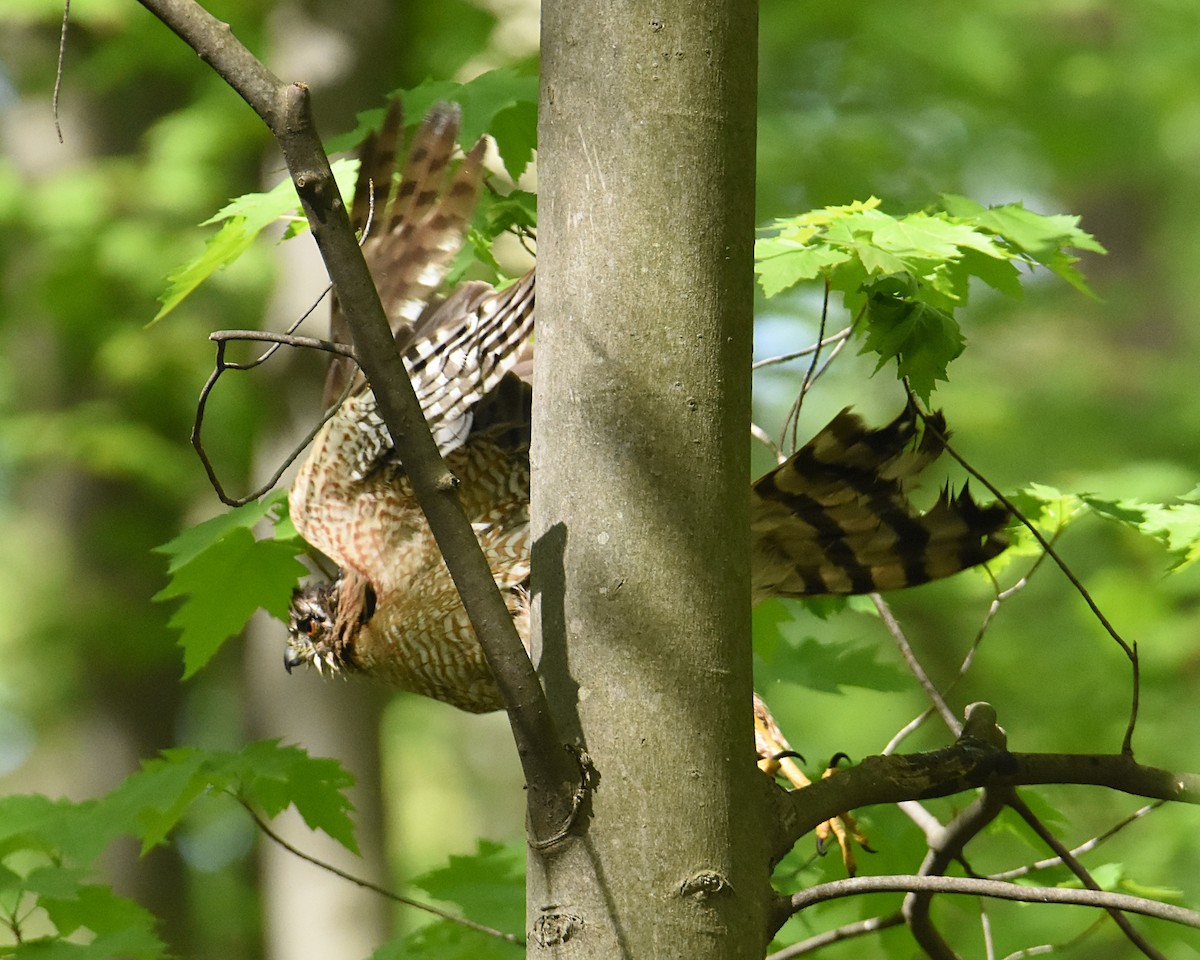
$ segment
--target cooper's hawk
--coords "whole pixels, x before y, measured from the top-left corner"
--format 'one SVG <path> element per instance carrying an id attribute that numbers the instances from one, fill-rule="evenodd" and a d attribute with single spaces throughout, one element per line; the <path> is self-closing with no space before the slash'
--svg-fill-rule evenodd
<path id="1" fill-rule="evenodd" d="M 529 509 L 529 350 L 534 304 L 534 273 L 500 292 L 482 283 L 465 283 L 443 300 L 435 296 L 463 239 L 481 184 L 482 141 L 449 173 L 458 125 L 457 108 L 439 106 L 427 118 L 414 141 L 400 185 L 392 194 L 392 172 L 400 123 L 398 110 L 391 111 L 380 135 L 367 142 L 352 214 L 360 227 L 372 208 L 376 218 L 362 247 L 434 435 L 459 485 L 462 501 L 523 639 L 528 643 Z M 362 376 L 339 359 L 332 369 L 325 399 L 332 404 L 346 387 L 349 395 L 317 437 L 290 493 L 291 515 L 300 533 L 341 568 L 337 580 L 300 589 L 293 599 L 285 663 L 371 674 L 389 683 L 478 713 L 503 707 L 478 643 Z M 944 449 L 945 426 L 938 414 L 924 430 L 911 406 L 887 426 L 873 430 L 844 410 L 809 443 L 751 487 L 754 598 L 885 591 L 943 577 L 992 558 L 1004 549 L 1005 508 L 978 505 L 966 490 L 953 496 L 949 491 L 924 515 L 910 505 L 905 486 Z M 344 339 L 344 324 L 334 304 L 333 338 Z"/>

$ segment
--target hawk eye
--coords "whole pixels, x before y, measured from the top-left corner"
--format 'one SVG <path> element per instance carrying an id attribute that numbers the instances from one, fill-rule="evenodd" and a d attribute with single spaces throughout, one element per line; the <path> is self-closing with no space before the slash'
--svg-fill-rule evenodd
<path id="1" fill-rule="evenodd" d="M 316 621 L 311 616 L 303 616 L 296 621 L 297 632 L 311 637 L 315 634 L 317 627 Z"/>

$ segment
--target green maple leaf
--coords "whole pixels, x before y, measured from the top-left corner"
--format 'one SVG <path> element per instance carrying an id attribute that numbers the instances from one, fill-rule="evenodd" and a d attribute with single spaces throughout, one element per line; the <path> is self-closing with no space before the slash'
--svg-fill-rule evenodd
<path id="1" fill-rule="evenodd" d="M 894 692 L 907 689 L 910 682 L 906 674 L 897 666 L 879 660 L 880 651 L 877 644 L 823 644 L 812 637 L 806 637 L 798 644 L 792 645 L 787 661 L 790 666 L 779 671 L 777 678 L 817 691 L 840 694 L 845 686 L 853 686 L 877 691 Z"/>
<path id="2" fill-rule="evenodd" d="M 284 179 L 269 191 L 244 195 L 233 200 L 201 225 L 223 224 L 217 233 L 209 237 L 200 256 L 186 263 L 168 276 L 168 288 L 160 297 L 160 309 L 150 323 L 155 323 L 164 317 L 213 274 L 235 262 L 249 247 L 264 229 L 279 220 L 285 220 L 297 229 L 289 231 L 288 237 L 306 228 L 307 224 L 300 212 L 300 203 L 291 179 Z M 341 159 L 333 164 L 333 172 L 342 196 L 351 196 L 358 160 Z"/>
<path id="3" fill-rule="evenodd" d="M 1172 504 L 1150 503 L 1133 500 L 1112 501 L 1081 494 L 1078 498 L 1094 512 L 1110 520 L 1116 521 L 1162 543 L 1173 557 L 1170 572 L 1182 571 L 1200 559 L 1200 504 L 1190 495 Z"/>
<path id="4" fill-rule="evenodd" d="M 270 817 L 276 816 L 290 805 L 294 806 L 310 829 L 322 831 L 354 853 L 359 854 L 350 813 L 353 808 L 345 793 L 354 784 L 354 778 L 335 759 L 312 757 L 302 748 L 268 740 L 248 745 L 228 760 L 229 768 L 237 777 L 237 792 L 244 800 L 258 806 Z"/>
<path id="5" fill-rule="evenodd" d="M 1005 255 L 994 241 L 985 234 L 964 224 L 950 221 L 942 217 L 918 212 L 899 219 L 890 219 L 882 223 L 870 234 L 875 245 L 898 256 L 913 256 L 936 261 L 959 258 L 964 250 L 970 249 L 999 259 Z"/>
<path id="6" fill-rule="evenodd" d="M 911 277 L 889 276 L 871 284 L 867 296 L 867 334 L 860 353 L 875 352 L 878 356 L 877 371 L 893 358 L 897 361 L 897 377 L 907 379 L 915 394 L 927 401 L 937 381 L 947 380 L 947 365 L 961 354 L 966 344 L 958 324 L 950 314 L 914 297 L 916 285 Z"/>
<path id="7" fill-rule="evenodd" d="M 185 601 L 170 619 L 170 625 L 181 630 L 180 644 L 185 652 L 184 680 L 191 676 L 212 658 L 225 640 L 241 631 L 253 613 L 261 607 L 282 621 L 286 619 L 291 590 L 307 569 L 298 561 L 293 545 L 270 540 L 256 540 L 248 530 L 237 528 L 174 573 L 171 582 L 152 598 L 159 601 L 184 596 Z"/>
<path id="8" fill-rule="evenodd" d="M 476 853 L 463 856 L 451 856 L 447 865 L 414 878 L 413 884 L 437 899 L 456 904 L 473 920 L 500 929 L 521 929 L 524 921 L 523 893 L 525 888 L 523 845 L 503 845 L 480 839 Z"/>
<path id="9" fill-rule="evenodd" d="M 828 269 L 851 259 L 851 253 L 822 244 L 812 246 L 781 238 L 765 238 L 757 241 L 755 251 L 756 262 L 754 268 L 765 296 L 769 298 L 806 280 L 813 280 Z"/>
<path id="10" fill-rule="evenodd" d="M 100 802 L 100 810 L 115 826 L 116 832 L 133 834 L 141 840 L 143 854 L 165 840 L 199 797 L 214 791 L 229 791 L 271 818 L 294 805 L 310 828 L 321 830 L 353 852 L 358 852 L 349 815 L 352 807 L 344 791 L 354 784 L 353 778 L 336 760 L 310 757 L 303 749 L 269 740 L 252 743 L 235 752 L 211 751 L 190 747 L 174 748 L 147 762 Z"/>
<path id="11" fill-rule="evenodd" d="M 306 569 L 296 556 L 303 550 L 292 526 L 279 520 L 274 537 L 257 541 L 249 528 L 280 510 L 287 493 L 278 490 L 259 501 L 245 505 L 192 528 L 156 550 L 171 556 L 168 568 L 170 582 L 153 598 L 159 601 L 182 597 L 184 602 L 168 622 L 181 630 L 180 642 L 185 654 L 184 679 L 191 676 L 212 658 L 225 640 L 241 631 L 252 614 L 261 607 L 280 620 L 285 620 L 291 591 Z"/>

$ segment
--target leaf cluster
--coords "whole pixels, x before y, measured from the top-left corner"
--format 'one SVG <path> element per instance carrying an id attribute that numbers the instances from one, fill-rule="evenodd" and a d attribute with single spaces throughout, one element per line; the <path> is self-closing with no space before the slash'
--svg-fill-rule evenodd
<path id="1" fill-rule="evenodd" d="M 409 134 L 437 101 L 458 103 L 463 110 L 459 139 L 465 150 L 484 134 L 491 136 L 507 173 L 515 183 L 525 171 L 536 147 L 537 75 L 527 66 L 507 66 L 483 73 L 469 82 L 431 81 L 395 94 L 404 103 Z M 231 201 L 202 225 L 222 224 L 218 232 L 209 237 L 201 254 L 170 273 L 154 322 L 166 316 L 213 274 L 237 261 L 261 233 L 279 221 L 287 225 L 280 238 L 284 240 L 308 231 L 292 181 L 287 177 L 269 191 L 246 194 Z M 503 275 L 490 250 L 492 241 L 502 233 L 531 231 L 535 221 L 535 195 L 514 190 L 506 196 L 488 195 L 480 205 L 469 239 L 477 257 Z M 370 132 L 382 126 L 385 110 L 380 108 L 360 113 L 354 130 L 332 139 L 327 146 L 331 153 L 354 150 Z M 358 159 L 341 158 L 331 165 L 341 196 L 351 197 L 358 168 Z M 460 275 L 466 261 L 460 260 L 455 272 Z"/>
<path id="2" fill-rule="evenodd" d="M 133 957 L 148 960 L 167 956 L 165 946 L 156 934 L 154 917 L 131 900 L 91 881 L 99 857 L 118 836 L 138 838 L 143 855 L 166 840 L 202 797 L 226 793 L 270 819 L 293 805 L 310 828 L 322 831 L 353 852 L 357 850 L 346 792 L 354 780 L 335 760 L 310 757 L 303 749 L 271 740 L 252 743 L 233 753 L 184 747 L 164 751 L 102 798 L 76 803 L 34 795 L 0 797 L 0 922 L 8 927 L 16 943 L 0 947 L 0 956 L 25 957 L 69 956 L 99 960 L 110 957 Z M 63 940 L 77 940 L 86 933 L 87 945 Z"/>
<path id="3" fill-rule="evenodd" d="M 937 382 L 947 380 L 947 366 L 961 354 L 966 343 L 954 311 L 967 304 L 972 277 L 1013 298 L 1021 295 L 1020 267 L 1044 267 L 1083 292 L 1090 293 L 1070 250 L 1105 251 L 1092 236 L 1078 227 L 1078 216 L 1037 214 L 1017 204 L 987 208 L 960 196 L 944 195 L 941 209 L 894 216 L 884 212 L 877 197 L 775 220 L 755 245 L 755 269 L 762 290 L 769 299 L 804 282 L 822 280 L 827 289 L 841 293 L 846 310 L 857 320 L 862 319 L 863 352 L 878 355 L 877 370 L 895 359 L 899 378 L 906 379 L 915 393 L 927 402 Z"/>
<path id="4" fill-rule="evenodd" d="M 1066 492 L 1050 485 L 1035 483 L 1026 486 L 1010 499 L 1048 540 L 1058 536 L 1068 525 L 1090 516 L 1098 517 L 1158 542 L 1172 558 L 1167 572 L 1179 573 L 1200 559 L 1200 487 L 1172 502 L 1158 503 L 1131 498 L 1107 499 L 1083 492 L 1078 493 Z M 1018 530 L 1012 546 L 996 560 L 1005 566 L 1020 558 L 1039 555 L 1042 548 L 1027 530 Z"/>

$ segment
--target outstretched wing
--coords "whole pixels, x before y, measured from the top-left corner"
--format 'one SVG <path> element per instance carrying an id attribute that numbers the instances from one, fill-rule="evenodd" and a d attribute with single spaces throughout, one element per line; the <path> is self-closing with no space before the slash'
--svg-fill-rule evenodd
<path id="1" fill-rule="evenodd" d="M 931 415 L 929 426 L 920 432 L 917 410 L 911 405 L 886 427 L 870 431 L 859 417 L 845 410 L 789 459 L 752 486 L 753 587 L 756 600 L 771 596 L 843 595 L 897 589 L 944 577 L 997 556 L 1008 544 L 1003 532 L 1009 512 L 999 504 L 977 505 L 966 487 L 956 494 L 946 488 L 932 508 L 922 515 L 910 502 L 906 491 L 917 474 L 943 452 L 947 434 L 942 414 Z"/>
<path id="2" fill-rule="evenodd" d="M 470 431 L 470 409 L 515 366 L 532 333 L 534 306 L 533 273 L 501 291 L 479 281 L 462 284 L 444 301 L 436 295 L 464 241 L 481 189 L 485 140 L 478 140 L 453 173 L 451 167 L 460 121 L 458 105 L 439 104 L 429 113 L 415 136 L 400 182 L 393 188 L 394 167 L 402 121 L 398 101 L 389 110 L 381 130 L 366 140 L 351 215 L 354 226 L 367 231 L 362 250 L 429 425 L 443 455 L 460 446 Z M 355 473 L 361 478 L 392 446 L 371 397 L 356 408 L 365 437 Z M 324 392 L 327 406 L 336 402 L 351 378 L 355 395 L 367 390 L 365 380 L 344 357 L 333 362 Z M 331 321 L 331 338 L 345 342 L 349 331 L 335 297 Z"/>
<path id="3" fill-rule="evenodd" d="M 458 107 L 439 104 L 422 123 L 414 139 L 400 183 L 392 185 L 401 121 L 398 105 L 390 110 L 381 131 L 366 143 L 351 218 L 367 232 L 362 247 L 400 351 L 442 455 L 452 454 L 469 441 L 477 406 L 522 361 L 532 333 L 534 303 L 532 274 L 501 291 L 481 282 L 464 283 L 443 300 L 436 297 L 466 234 L 481 188 L 484 141 L 477 142 L 455 169 L 452 165 L 459 125 Z M 411 536 L 426 535 L 422 515 L 406 484 L 373 394 L 360 372 L 339 359 L 331 369 L 325 395 L 332 404 L 348 389 L 349 394 L 316 438 L 293 484 L 289 500 L 292 518 L 302 536 L 342 567 L 353 569 L 378 586 L 386 579 L 381 573 Z M 345 320 L 335 300 L 330 332 L 336 340 L 347 336 Z"/>

